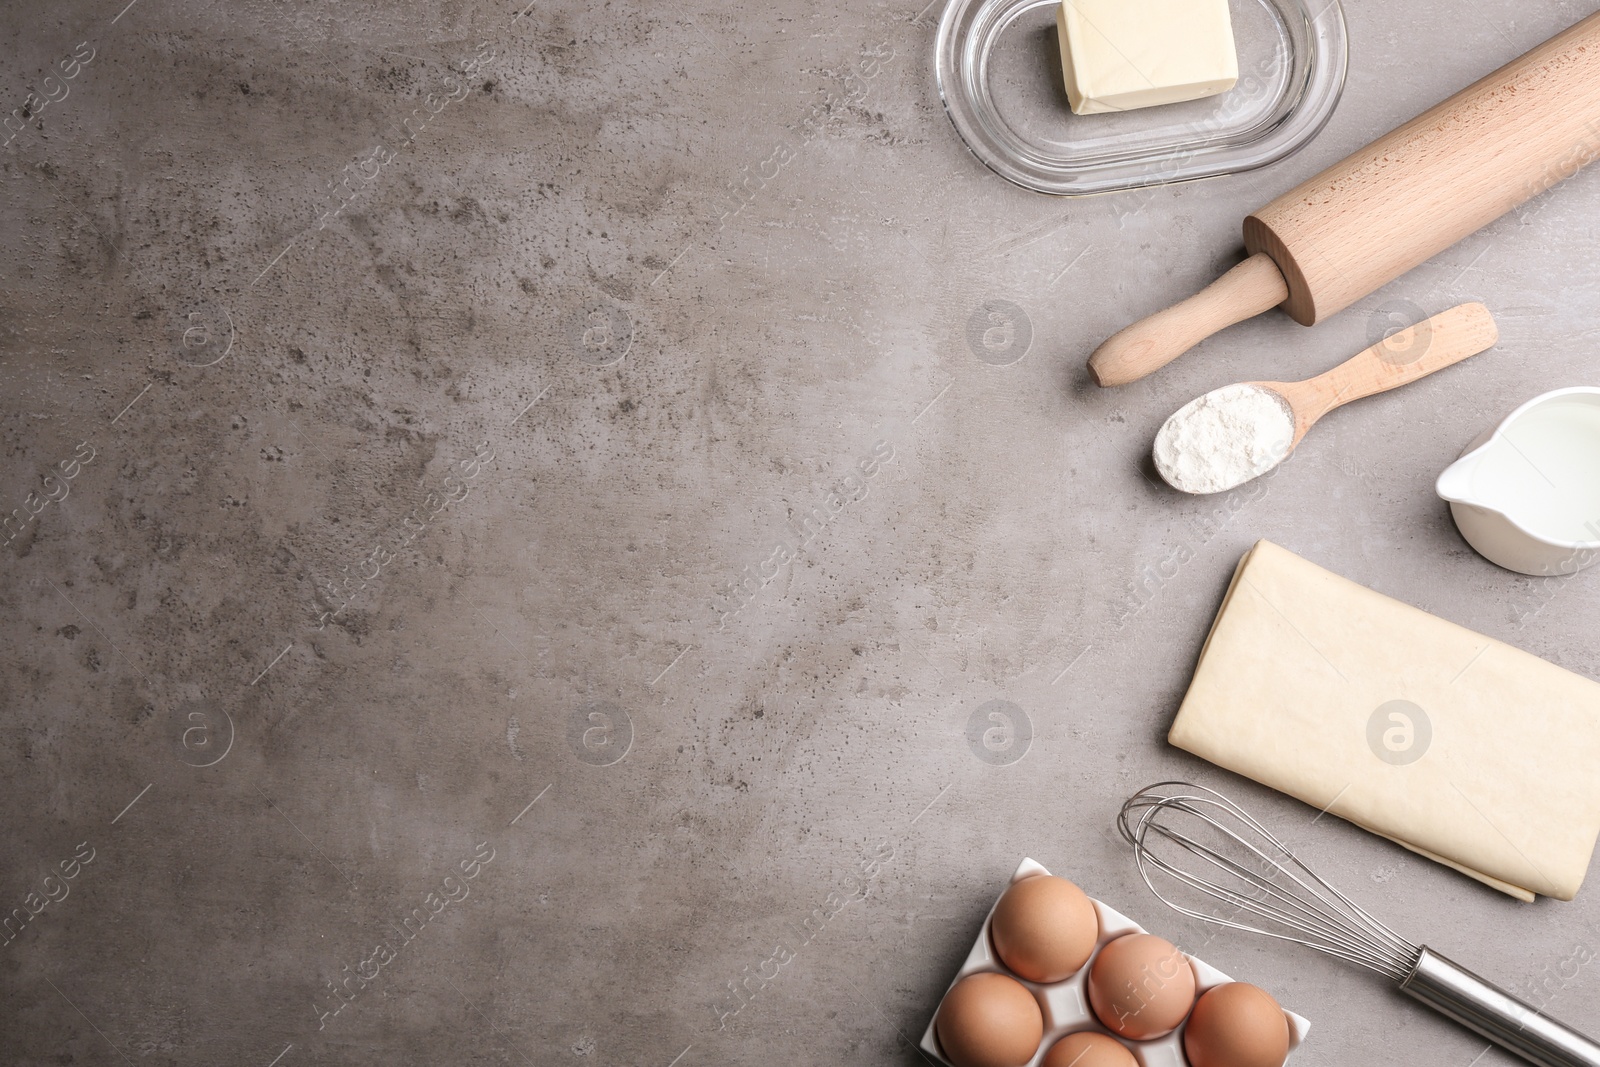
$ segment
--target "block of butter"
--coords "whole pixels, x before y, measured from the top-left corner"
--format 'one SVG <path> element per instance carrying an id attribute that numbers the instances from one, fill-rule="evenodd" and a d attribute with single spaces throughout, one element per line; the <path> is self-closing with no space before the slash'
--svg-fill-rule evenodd
<path id="1" fill-rule="evenodd" d="M 1227 0 L 1062 0 L 1057 12 L 1058 34 L 1070 107 L 1075 114 L 1115 112 L 1203 98 L 1230 90 L 1238 80 L 1237 56 Z"/>

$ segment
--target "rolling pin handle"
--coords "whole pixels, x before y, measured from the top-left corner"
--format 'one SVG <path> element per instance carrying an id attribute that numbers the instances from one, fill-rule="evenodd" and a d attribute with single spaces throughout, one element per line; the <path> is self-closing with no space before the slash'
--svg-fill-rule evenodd
<path id="1" fill-rule="evenodd" d="M 1126 328 L 1105 341 L 1091 356 L 1088 367 L 1099 386 L 1123 385 L 1147 376 L 1221 329 L 1257 315 L 1284 302 L 1289 296 L 1288 286 L 1277 264 L 1265 253 L 1253 254 L 1196 295 Z"/>

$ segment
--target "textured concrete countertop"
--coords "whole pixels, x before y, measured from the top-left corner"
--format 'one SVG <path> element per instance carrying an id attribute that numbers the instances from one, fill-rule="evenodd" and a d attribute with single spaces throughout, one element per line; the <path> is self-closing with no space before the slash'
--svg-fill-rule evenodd
<path id="1" fill-rule="evenodd" d="M 1236 259 L 1246 211 L 1581 17 L 1593 4 L 1349 0 L 1350 81 L 1331 124 L 1305 151 L 1260 172 L 1127 196 L 1062 201 L 1012 188 L 973 159 L 943 114 L 930 63 L 939 4 L 717 5 L 258 2 L 23 0 L 3 14 L 6 109 L 46 101 L 1 158 L 3 507 L 25 515 L 4 554 L 2 908 L 39 912 L 0 949 L 0 1058 L 9 1064 L 904 1064 L 989 904 L 1026 854 L 1312 1020 L 1298 1064 L 1513 1062 L 1366 976 L 1324 958 L 1180 921 L 1149 897 L 1111 823 L 1121 799 L 1149 781 L 1186 776 L 1239 796 L 1393 926 L 1600 1032 L 1600 925 L 1600 889 L 1530 907 L 1167 747 L 1163 738 L 1234 562 L 1263 536 L 1345 576 L 1593 677 L 1600 572 L 1544 583 L 1493 568 L 1464 545 L 1430 485 L 1468 440 L 1533 394 L 1598 379 L 1600 169 L 1586 173 L 1313 331 L 1274 313 L 1225 333 L 1153 378 L 1113 391 L 1089 385 L 1082 360 L 1109 332 L 1194 290 Z M 1471 299 L 1496 311 L 1504 338 L 1492 354 L 1329 417 L 1275 478 L 1217 499 L 1184 499 L 1155 482 L 1146 457 L 1155 429 L 1181 402 L 1227 381 L 1312 375 L 1362 348 L 1376 321 Z"/>

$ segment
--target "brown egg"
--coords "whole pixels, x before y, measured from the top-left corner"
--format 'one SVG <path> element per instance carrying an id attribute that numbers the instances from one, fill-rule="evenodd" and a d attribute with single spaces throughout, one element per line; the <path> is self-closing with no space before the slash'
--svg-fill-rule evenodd
<path id="1" fill-rule="evenodd" d="M 1044 983 L 1061 981 L 1080 970 L 1092 954 L 1099 935 L 1098 916 L 1092 902 L 1078 886 L 1064 879 L 1049 875 L 1033 875 L 1007 888 L 996 907 L 991 922 L 991 936 L 1000 959 L 1012 972 L 1029 981 Z"/>
<path id="2" fill-rule="evenodd" d="M 1150 934 L 1127 934 L 1112 941 L 1103 948 L 1091 968 L 1088 980 L 1089 1002 L 1099 1020 L 1118 1035 L 1136 1040 L 1146 1040 L 1162 1036 L 1179 1026 L 1194 1004 L 1196 984 L 1193 969 L 1184 955 L 1168 941 Z"/>
<path id="3" fill-rule="evenodd" d="M 1138 1061 L 1127 1048 L 1112 1038 L 1093 1032 L 1080 1032 L 1068 1035 L 1055 1043 L 1042 1061 L 1041 1067 L 1139 1067 Z"/>
<path id="4" fill-rule="evenodd" d="M 999 973 L 983 972 L 961 979 L 946 995 L 937 1012 L 935 1028 L 944 1056 L 956 1067 L 1021 1067 L 1029 1062 L 1037 1051 L 1043 1036 L 1043 1020 L 1040 1008 L 1032 993 L 1017 980 Z"/>
<path id="5" fill-rule="evenodd" d="M 1287 1016 L 1273 997 L 1260 988 L 1244 983 L 1229 983 L 1209 989 L 1196 1003 L 1184 1036 L 1185 1051 L 1192 1067 L 1281 1067 L 1288 1055 L 1290 1034 Z"/>

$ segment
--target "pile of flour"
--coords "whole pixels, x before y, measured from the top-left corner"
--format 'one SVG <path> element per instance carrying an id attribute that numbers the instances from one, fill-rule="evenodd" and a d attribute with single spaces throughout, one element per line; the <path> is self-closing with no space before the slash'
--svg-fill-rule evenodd
<path id="1" fill-rule="evenodd" d="M 1168 419 L 1158 434 L 1154 448 L 1154 462 L 1161 476 L 1176 489 L 1196 495 L 1229 490 L 1272 469 L 1289 454 L 1294 432 L 1294 418 L 1287 402 L 1275 392 L 1255 385 L 1235 384 L 1212 391 L 1187 404 Z"/>

